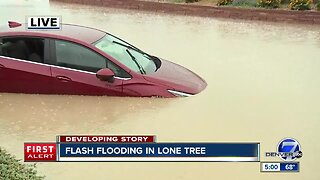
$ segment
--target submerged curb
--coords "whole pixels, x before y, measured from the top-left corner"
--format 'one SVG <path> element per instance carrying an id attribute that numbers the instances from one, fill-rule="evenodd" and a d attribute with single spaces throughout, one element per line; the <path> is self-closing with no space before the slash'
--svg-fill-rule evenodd
<path id="1" fill-rule="evenodd" d="M 295 11 L 291 10 L 271 9 L 251 9 L 231 7 L 225 7 L 209 6 L 189 4 L 184 4 L 164 3 L 148 1 L 130 0 L 49 0 L 53 2 L 58 2 L 73 3 L 91 5 L 108 7 L 113 8 L 130 9 L 146 11 L 159 12 L 165 13 L 185 15 L 206 17 L 229 18 L 235 19 L 254 20 L 262 21 L 279 22 L 293 23 L 312 24 L 320 24 L 320 12 L 314 11 Z"/>

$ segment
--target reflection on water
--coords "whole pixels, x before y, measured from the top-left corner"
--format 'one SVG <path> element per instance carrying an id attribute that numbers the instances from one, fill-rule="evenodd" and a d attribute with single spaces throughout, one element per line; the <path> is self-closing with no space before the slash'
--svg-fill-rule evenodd
<path id="1" fill-rule="evenodd" d="M 294 25 L 193 17 L 166 15 L 114 9 L 57 3 L 33 5 L 30 0 L 27 6 L 17 6 L 0 6 L 0 23 L 4 24 L 9 19 L 23 22 L 26 15 L 62 15 L 63 22 L 79 24 L 103 29 L 125 39 L 150 53 L 178 63 L 198 73 L 207 81 L 208 87 L 200 94 L 191 98 L 177 99 L 126 98 L 108 97 L 27 95 L 15 94 L 0 94 L 0 144 L 19 157 L 23 158 L 23 141 L 54 141 L 57 134 L 155 134 L 158 141 L 206 142 L 219 141 L 234 141 L 241 142 L 248 141 L 261 142 L 261 152 L 274 151 L 278 141 L 285 137 L 293 137 L 299 140 L 304 156 L 300 161 L 303 169 L 299 174 L 260 174 L 258 163 L 56 163 L 39 163 L 39 170 L 50 179 L 122 179 L 126 178 L 141 179 L 216 179 L 307 179 L 316 180 L 320 179 L 315 160 L 319 159 L 320 144 L 316 142 L 319 137 L 320 115 L 320 73 L 320 51 L 319 26 Z M 10 12 L 17 8 L 21 13 L 13 17 Z M 263 157 L 262 160 L 278 160 Z"/>

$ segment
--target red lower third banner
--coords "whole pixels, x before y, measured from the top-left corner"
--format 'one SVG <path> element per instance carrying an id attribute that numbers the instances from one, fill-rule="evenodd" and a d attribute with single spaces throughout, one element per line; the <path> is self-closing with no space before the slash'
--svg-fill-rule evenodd
<path id="1" fill-rule="evenodd" d="M 24 146 L 24 159 L 27 163 L 28 161 L 33 162 L 37 162 L 41 161 L 45 162 L 56 161 L 57 157 L 57 148 L 56 143 L 25 143 Z"/>

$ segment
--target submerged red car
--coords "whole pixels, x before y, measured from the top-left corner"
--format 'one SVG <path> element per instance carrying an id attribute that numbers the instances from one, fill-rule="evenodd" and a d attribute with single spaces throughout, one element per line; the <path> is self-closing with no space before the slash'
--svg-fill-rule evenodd
<path id="1" fill-rule="evenodd" d="M 9 22 L 8 26 L 0 27 L 0 92 L 19 93 L 52 94 L 85 95 L 131 96 L 140 97 L 184 97 L 194 95 L 202 91 L 207 85 L 203 79 L 189 70 L 176 64 L 148 54 L 128 43 L 106 32 L 92 28 L 68 24 L 62 24 L 62 30 L 41 31 L 33 30 L 27 30 L 24 24 L 20 24 L 15 22 Z"/>

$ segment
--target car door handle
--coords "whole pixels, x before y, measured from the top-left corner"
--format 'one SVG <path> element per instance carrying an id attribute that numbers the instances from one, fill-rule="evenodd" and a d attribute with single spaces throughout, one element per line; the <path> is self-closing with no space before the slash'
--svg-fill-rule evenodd
<path id="1" fill-rule="evenodd" d="M 62 76 L 56 76 L 57 79 L 62 82 L 69 82 L 72 80 L 68 77 Z"/>
<path id="2" fill-rule="evenodd" d="M 1 64 L 0 65 L 0 69 L 3 68 L 5 68 L 5 66 Z"/>

